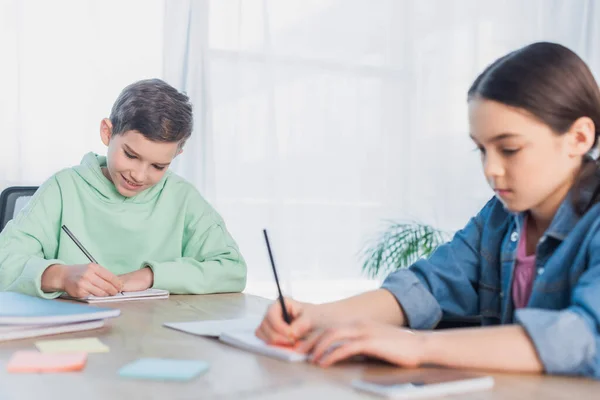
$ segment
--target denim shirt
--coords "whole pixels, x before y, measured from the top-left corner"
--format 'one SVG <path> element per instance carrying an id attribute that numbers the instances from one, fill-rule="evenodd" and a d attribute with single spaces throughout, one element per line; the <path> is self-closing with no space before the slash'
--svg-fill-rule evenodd
<path id="1" fill-rule="evenodd" d="M 600 378 L 600 228 L 600 203 L 593 206 L 581 218 L 576 214 L 569 195 L 562 203 L 549 227 L 538 243 L 536 250 L 536 275 L 527 307 L 515 311 L 512 303 L 511 286 L 517 250 L 524 214 L 513 214 L 507 211 L 499 200 L 494 198 L 448 243 L 441 246 L 427 259 L 420 260 L 407 269 L 395 271 L 384 280 L 382 287 L 393 294 L 405 312 L 409 326 L 414 329 L 432 329 L 444 318 L 480 317 L 483 325 L 520 324 L 528 334 L 547 373 L 582 375 Z"/>

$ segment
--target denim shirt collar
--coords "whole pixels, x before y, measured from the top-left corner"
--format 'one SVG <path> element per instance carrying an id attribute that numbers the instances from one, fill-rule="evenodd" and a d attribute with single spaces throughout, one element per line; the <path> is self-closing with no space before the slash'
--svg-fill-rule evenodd
<path id="1" fill-rule="evenodd" d="M 559 207 L 550 225 L 544 234 L 546 236 L 554 238 L 562 242 L 575 226 L 581 217 L 576 212 L 573 204 L 571 192 L 570 191 Z M 519 213 L 513 213 L 518 231 L 522 228 L 527 211 Z"/>

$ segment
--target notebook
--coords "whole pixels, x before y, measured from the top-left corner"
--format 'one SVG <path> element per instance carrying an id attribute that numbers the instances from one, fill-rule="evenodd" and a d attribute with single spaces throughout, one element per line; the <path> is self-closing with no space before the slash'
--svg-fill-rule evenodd
<path id="1" fill-rule="evenodd" d="M 96 321 L 91 321 L 57 325 L 0 325 L 0 342 L 4 341 L 35 337 L 59 334 L 64 333 L 97 329 L 103 327 L 106 321 L 102 320 L 94 320 Z"/>
<path id="2" fill-rule="evenodd" d="M 239 348 L 281 360 L 291 362 L 300 362 L 306 360 L 307 356 L 306 354 L 296 352 L 291 347 L 270 345 L 255 336 L 255 331 L 261 322 L 263 317 L 251 315 L 247 317 L 235 319 L 182 322 L 164 323 L 166 327 L 195 335 L 211 337 L 218 337 L 220 341 Z"/>
<path id="3" fill-rule="evenodd" d="M 262 316 L 249 316 L 249 317 L 233 319 L 196 321 L 184 322 L 177 322 L 163 323 L 166 327 L 195 335 L 211 337 L 218 337 L 222 334 L 227 332 L 244 331 L 252 332 L 258 327 L 262 320 Z"/>
<path id="4" fill-rule="evenodd" d="M 257 337 L 256 336 L 253 331 L 249 332 L 240 331 L 238 332 L 234 332 L 224 333 L 219 336 L 219 340 L 223 342 L 242 349 L 260 354 L 287 362 L 302 362 L 307 360 L 308 355 L 294 350 L 295 346 L 291 346 L 271 345 L 266 343 Z"/>
<path id="5" fill-rule="evenodd" d="M 123 292 L 113 296 L 106 296 L 104 297 L 91 295 L 84 298 L 77 298 L 64 294 L 61 297 L 66 299 L 79 301 L 91 304 L 113 302 L 119 302 L 135 300 L 164 299 L 169 297 L 169 292 L 165 290 L 151 288 L 143 291 Z"/>
<path id="6" fill-rule="evenodd" d="M 94 321 L 118 316 L 121 310 L 115 309 L 95 307 L 87 305 L 71 303 L 58 300 L 49 300 L 13 292 L 0 292 L 0 325 L 52 325 L 67 324 L 79 322 Z"/>
<path id="7" fill-rule="evenodd" d="M 384 397 L 398 399 L 411 399 L 435 397 L 491 389 L 495 383 L 492 377 L 476 375 L 461 371 L 453 370 L 442 370 L 432 369 L 428 370 L 404 371 L 391 375 L 384 375 L 354 380 L 351 385 L 357 389 Z"/>

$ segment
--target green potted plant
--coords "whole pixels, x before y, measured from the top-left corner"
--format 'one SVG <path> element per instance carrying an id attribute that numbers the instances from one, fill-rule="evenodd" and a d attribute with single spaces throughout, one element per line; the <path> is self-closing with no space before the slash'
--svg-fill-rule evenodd
<path id="1" fill-rule="evenodd" d="M 421 258 L 429 256 L 438 246 L 448 241 L 450 235 L 432 226 L 414 221 L 402 222 L 387 221 L 387 225 L 384 230 L 378 233 L 365 247 L 361 253 L 363 271 L 371 278 L 382 277 L 398 269 L 408 267 Z"/>

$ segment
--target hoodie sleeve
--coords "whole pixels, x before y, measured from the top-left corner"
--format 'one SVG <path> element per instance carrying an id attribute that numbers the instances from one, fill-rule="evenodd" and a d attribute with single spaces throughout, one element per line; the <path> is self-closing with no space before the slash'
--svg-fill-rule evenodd
<path id="1" fill-rule="evenodd" d="M 188 205 L 188 216 L 183 241 L 182 257 L 173 260 L 160 262 L 151 260 L 145 261 L 141 267 L 150 267 L 154 275 L 154 288 L 164 289 L 175 294 L 199 294 L 233 292 L 240 292 L 245 288 L 247 271 L 246 264 L 234 240 L 227 230 L 222 218 L 196 193 Z"/>
<path id="2" fill-rule="evenodd" d="M 60 260 L 54 259 L 57 253 L 59 228 L 62 208 L 62 201 L 59 186 L 54 176 L 40 187 L 29 202 L 18 214 L 13 220 L 9 221 L 0 235 L 0 291 L 13 291 L 45 298 L 57 298 L 61 292 L 46 293 L 41 290 L 41 277 L 46 268 L 54 264 L 65 264 Z"/>

